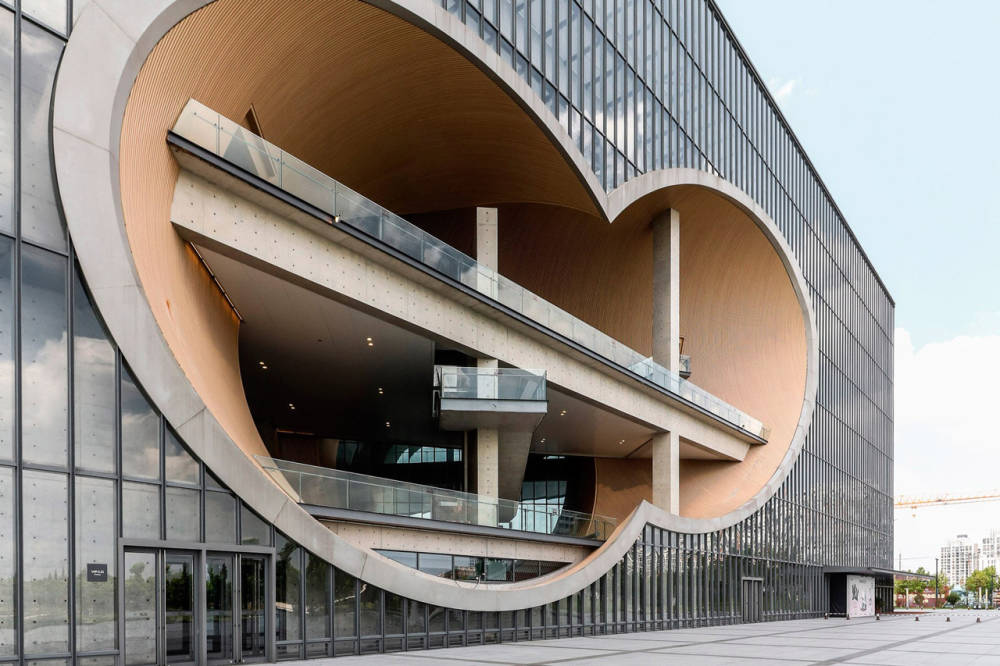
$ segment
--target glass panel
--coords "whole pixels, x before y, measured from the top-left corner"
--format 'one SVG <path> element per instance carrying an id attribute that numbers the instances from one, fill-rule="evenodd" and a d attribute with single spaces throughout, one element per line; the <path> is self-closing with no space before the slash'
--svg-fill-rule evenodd
<path id="1" fill-rule="evenodd" d="M 68 373 L 66 275 L 67 260 L 63 257 L 37 248 L 22 246 L 21 354 L 22 370 L 22 454 L 24 462 L 60 466 L 67 464 L 68 405 Z"/>
<path id="2" fill-rule="evenodd" d="M 334 611 L 334 632 L 336 638 L 348 638 L 356 636 L 356 622 L 357 618 L 356 603 L 356 578 L 339 570 L 335 570 Z"/>
<path id="3" fill-rule="evenodd" d="M 417 553 L 404 551 L 382 550 L 377 551 L 384 556 L 406 566 L 413 568 L 417 568 Z"/>
<path id="4" fill-rule="evenodd" d="M 407 602 L 407 631 L 410 635 L 417 634 L 423 634 L 426 630 L 425 605 L 420 602 L 409 600 Z"/>
<path id="5" fill-rule="evenodd" d="M 50 155 L 49 124 L 51 90 L 63 45 L 62 41 L 42 29 L 22 21 L 21 42 L 21 227 L 23 238 L 60 251 L 66 251 L 66 237 L 55 201 Z"/>
<path id="6" fill-rule="evenodd" d="M 241 504 L 241 544 L 271 545 L 270 530 L 270 526 L 261 518 L 246 506 Z"/>
<path id="7" fill-rule="evenodd" d="M 159 457 L 159 417 L 138 388 L 137 383 L 129 369 L 123 365 L 121 385 L 122 431 L 122 458 L 123 474 L 132 478 L 159 480 L 160 476 Z"/>
<path id="8" fill-rule="evenodd" d="M 66 0 L 22 0 L 22 11 L 39 20 L 51 27 L 62 33 L 66 34 L 66 17 L 67 13 L 66 4 Z M 82 0 L 77 1 L 83 4 Z"/>
<path id="9" fill-rule="evenodd" d="M 306 550 L 306 577 L 305 620 L 306 639 L 329 638 L 331 630 L 329 612 L 330 564 Z"/>
<path id="10" fill-rule="evenodd" d="M 492 582 L 513 582 L 513 561 L 508 559 L 485 558 L 485 580 Z"/>
<path id="11" fill-rule="evenodd" d="M 381 634 L 380 604 L 381 592 L 377 587 L 362 581 L 360 585 L 359 598 L 359 608 L 360 612 L 359 621 L 361 636 L 376 636 Z"/>
<path id="12" fill-rule="evenodd" d="M 16 554 L 14 469 L 7 467 L 0 467 L 0 656 L 5 657 L 16 655 L 17 618 L 15 614 L 15 578 Z"/>
<path id="13" fill-rule="evenodd" d="M 233 603 L 232 574 L 233 556 L 211 555 L 206 558 L 206 631 L 207 655 L 210 660 L 231 660 L 233 655 Z"/>
<path id="14" fill-rule="evenodd" d="M 456 580 L 465 580 L 470 581 L 479 580 L 483 572 L 483 558 L 478 557 L 458 556 L 454 556 L 454 571 Z"/>
<path id="15" fill-rule="evenodd" d="M 13 241 L 4 237 L 0 237 L 0 460 L 11 460 L 13 453 L 13 420 L 15 404 L 14 383 L 15 379 L 14 368 L 14 294 L 12 278 L 14 267 Z"/>
<path id="16" fill-rule="evenodd" d="M 241 556 L 241 584 L 240 588 L 241 602 L 241 642 L 243 659 L 264 656 L 266 647 L 265 624 L 265 596 L 266 584 L 265 561 L 262 557 Z"/>
<path id="17" fill-rule="evenodd" d="M 160 539 L 160 515 L 159 486 L 149 484 L 129 482 L 123 482 L 122 489 L 122 512 L 123 534 L 126 538 L 137 538 Z"/>
<path id="18" fill-rule="evenodd" d="M 196 658 L 196 651 L 194 616 L 194 559 L 192 555 L 176 554 L 167 554 L 165 558 L 164 573 L 165 646 L 167 662 L 172 663 L 194 662 Z"/>
<path id="19" fill-rule="evenodd" d="M 418 560 L 419 570 L 432 575 L 447 578 L 452 578 L 452 555 L 440 554 L 419 553 Z"/>
<path id="20" fill-rule="evenodd" d="M 282 535 L 276 533 L 276 639 L 280 641 L 301 639 L 300 622 L 301 615 L 300 602 L 301 568 L 301 550 L 295 543 L 288 540 Z"/>
<path id="21" fill-rule="evenodd" d="M 167 427 L 165 434 L 164 446 L 165 468 L 165 475 L 167 482 L 199 485 L 199 463 L 187 451 L 173 432 Z"/>
<path id="22" fill-rule="evenodd" d="M 116 510 L 117 500 L 114 480 L 77 476 L 75 480 L 75 529 L 76 551 L 76 645 L 79 652 L 116 649 L 116 616 L 117 606 L 116 595 Z"/>
<path id="23" fill-rule="evenodd" d="M 205 479 L 205 487 L 209 489 L 224 490 L 228 490 L 217 478 L 214 474 L 209 471 L 206 466 L 204 471 Z"/>
<path id="24" fill-rule="evenodd" d="M 166 539 L 196 542 L 200 541 L 201 515 L 200 507 L 201 491 L 192 489 L 167 487 L 165 494 Z"/>
<path id="25" fill-rule="evenodd" d="M 14 234 L 13 205 L 14 157 L 14 136 L 13 132 L 14 110 L 14 55 L 13 51 L 14 39 L 14 13 L 3 10 L 0 14 L 0 44 L 6 45 L 0 51 L 0 232 Z"/>
<path id="26" fill-rule="evenodd" d="M 209 543 L 236 543 L 236 498 L 227 493 L 212 491 L 206 491 L 205 496 L 205 541 Z"/>
<path id="27" fill-rule="evenodd" d="M 385 596 L 385 635 L 403 634 L 403 607 L 404 599 L 400 596 L 386 591 Z"/>
<path id="28" fill-rule="evenodd" d="M 116 470 L 115 442 L 115 351 L 97 317 L 93 306 L 80 278 L 78 271 L 74 271 L 73 338 L 74 423 L 75 461 L 76 468 L 111 473 Z"/>
<path id="29" fill-rule="evenodd" d="M 24 647 L 24 655 L 40 655 L 64 652 L 69 650 L 68 607 L 68 519 L 68 480 L 65 474 L 24 470 L 22 495 L 23 511 Z"/>
<path id="30" fill-rule="evenodd" d="M 125 622 L 125 662 L 127 666 L 156 663 L 156 588 L 155 561 L 153 552 L 136 552 L 126 551 L 124 556 L 125 582 L 125 604 L 124 608 Z"/>

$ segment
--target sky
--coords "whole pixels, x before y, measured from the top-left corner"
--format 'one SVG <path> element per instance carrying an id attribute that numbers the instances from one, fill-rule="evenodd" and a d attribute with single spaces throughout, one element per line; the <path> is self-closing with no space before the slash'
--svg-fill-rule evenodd
<path id="1" fill-rule="evenodd" d="M 996 51 L 1000 2 L 971 0 L 945 4 L 915 0 L 716 0 L 896 302 L 895 360 L 895 494 L 966 493 L 1000 487 L 1000 348 L 1000 139 L 1000 90 Z M 1000 502 L 896 511 L 895 533 L 896 561 L 905 569 L 932 568 L 940 545 L 960 532 L 977 539 L 1000 525 Z"/>

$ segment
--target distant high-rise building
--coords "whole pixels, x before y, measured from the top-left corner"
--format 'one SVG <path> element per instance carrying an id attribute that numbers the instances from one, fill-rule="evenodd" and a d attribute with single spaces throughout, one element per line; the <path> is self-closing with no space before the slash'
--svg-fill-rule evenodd
<path id="1" fill-rule="evenodd" d="M 940 572 L 946 575 L 950 584 L 964 586 L 967 578 L 975 570 L 980 568 L 980 564 L 982 552 L 979 544 L 971 541 L 967 534 L 960 534 L 943 546 L 940 552 Z M 992 544 L 996 544 L 997 539 L 1000 534 L 1000 530 L 994 530 L 991 534 Z M 988 541 L 984 538 L 984 544 Z"/>

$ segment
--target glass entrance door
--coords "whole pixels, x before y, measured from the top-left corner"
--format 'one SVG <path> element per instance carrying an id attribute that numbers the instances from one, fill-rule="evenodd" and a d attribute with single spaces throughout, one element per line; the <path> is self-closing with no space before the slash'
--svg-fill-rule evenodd
<path id="1" fill-rule="evenodd" d="M 196 662 L 195 599 L 195 554 L 167 552 L 164 558 L 164 639 L 166 662 L 170 664 L 192 664 Z"/>
<path id="2" fill-rule="evenodd" d="M 127 550 L 124 554 L 124 663 L 128 666 L 139 666 L 158 663 L 158 628 L 157 619 L 158 595 L 157 552 L 151 550 Z"/>
<path id="3" fill-rule="evenodd" d="M 242 661 L 261 660 L 265 658 L 266 636 L 265 596 L 266 587 L 265 558 L 258 556 L 240 555 L 240 584 L 239 588 L 241 637 L 240 644 Z"/>
<path id="4" fill-rule="evenodd" d="M 234 656 L 233 594 L 234 596 L 233 573 L 234 556 L 230 554 L 209 554 L 206 559 L 206 625 L 207 657 L 210 662 L 233 662 Z"/>

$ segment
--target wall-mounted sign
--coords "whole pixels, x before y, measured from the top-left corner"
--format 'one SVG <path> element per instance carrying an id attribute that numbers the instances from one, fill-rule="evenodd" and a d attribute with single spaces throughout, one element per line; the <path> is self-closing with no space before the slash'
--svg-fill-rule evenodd
<path id="1" fill-rule="evenodd" d="M 101 563 L 87 563 L 87 582 L 104 582 L 108 581 L 108 569 L 107 564 Z"/>

